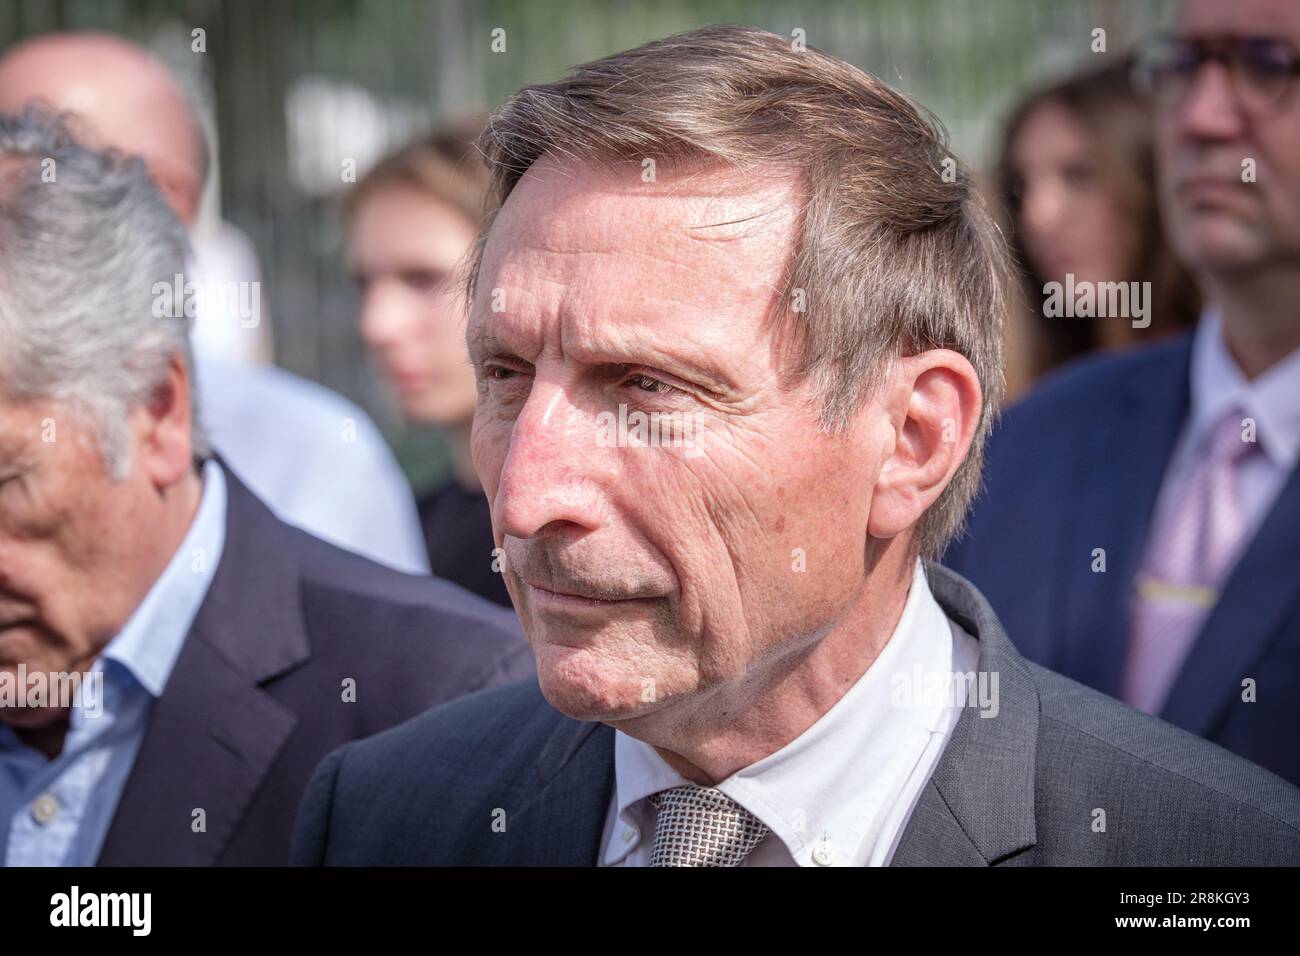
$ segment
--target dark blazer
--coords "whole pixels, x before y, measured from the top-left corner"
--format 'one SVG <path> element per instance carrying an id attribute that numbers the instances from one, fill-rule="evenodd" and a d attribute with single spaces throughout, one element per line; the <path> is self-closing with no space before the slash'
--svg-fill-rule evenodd
<path id="1" fill-rule="evenodd" d="M 310 774 L 328 752 L 343 743 L 375 733 L 468 692 L 517 679 L 532 672 L 532 658 L 513 615 L 443 581 L 398 573 L 325 543 L 278 520 L 227 468 L 228 508 L 225 544 L 219 565 L 150 722 L 98 860 L 100 865 L 287 865 L 295 815 Z M 344 679 L 355 680 L 355 702 L 344 702 Z M 205 832 L 194 832 L 195 810 L 205 811 Z"/>
<path id="2" fill-rule="evenodd" d="M 433 575 L 452 582 L 499 605 L 514 609 L 502 572 L 493 569 L 494 539 L 489 505 L 483 490 L 468 491 L 458 481 L 452 480 L 419 498 L 416 504 Z"/>
<path id="3" fill-rule="evenodd" d="M 946 614 L 980 641 L 979 669 L 999 674 L 998 716 L 982 718 L 978 709 L 966 708 L 901 837 L 893 865 L 1027 865 L 1300 864 L 1300 790 L 1237 756 L 1025 661 L 1009 642 L 988 605 L 970 584 L 944 568 L 930 567 L 932 590 Z M 365 741 L 349 744 L 329 756 L 311 781 L 295 834 L 293 858 L 297 865 L 596 865 L 614 781 L 612 729 L 601 723 L 572 721 L 549 706 L 533 680 L 467 697 Z M 1093 832 L 1097 808 L 1105 811 L 1105 832 Z"/>
<path id="4" fill-rule="evenodd" d="M 988 445 L 985 491 L 971 514 L 969 535 L 950 549 L 943 562 L 969 578 L 985 595 L 1025 657 L 1113 696 L 1119 696 L 1129 632 L 1129 602 L 1162 479 L 1190 406 L 1189 376 L 1191 336 L 1184 337 L 1125 356 L 1086 360 L 1057 375 L 1007 412 Z M 1300 469 L 1289 478 L 1257 535 L 1246 547 L 1176 679 L 1160 717 L 1300 783 L 1300 491 Z M 1256 680 L 1257 701 L 1241 700 L 1246 677 Z M 1093 551 L 1105 549 L 1105 573 L 1092 572 Z"/>

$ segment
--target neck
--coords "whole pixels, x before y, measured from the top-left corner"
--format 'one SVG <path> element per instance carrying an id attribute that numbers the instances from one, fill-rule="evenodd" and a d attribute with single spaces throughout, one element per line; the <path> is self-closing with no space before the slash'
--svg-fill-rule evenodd
<path id="1" fill-rule="evenodd" d="M 878 543 L 879 555 L 868 554 L 868 573 L 847 611 L 820 633 L 813 634 L 749 670 L 741 681 L 714 688 L 699 700 L 671 710 L 671 717 L 657 713 L 610 725 L 651 744 L 669 765 L 695 784 L 711 785 L 785 747 L 825 715 L 872 665 L 892 637 L 907 600 L 915 560 L 906 550 L 907 542 L 895 539 Z"/>
<path id="2" fill-rule="evenodd" d="M 1229 351 L 1247 379 L 1254 379 L 1300 347 L 1300 316 L 1295 307 L 1300 298 L 1300 267 L 1288 265 L 1256 270 L 1247 276 L 1207 277 L 1204 282 L 1210 299 L 1221 308 L 1224 339 Z"/>
<path id="3" fill-rule="evenodd" d="M 468 491 L 481 491 L 481 484 L 473 465 L 470 440 L 471 424 L 467 423 L 448 429 L 447 434 L 451 458 L 452 473 L 456 482 Z"/>

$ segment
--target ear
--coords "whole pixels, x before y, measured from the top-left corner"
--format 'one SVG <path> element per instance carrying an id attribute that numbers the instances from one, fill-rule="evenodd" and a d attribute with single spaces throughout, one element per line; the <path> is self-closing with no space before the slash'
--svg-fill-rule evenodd
<path id="1" fill-rule="evenodd" d="M 938 348 L 898 359 L 887 405 L 895 444 L 875 484 L 867 531 L 875 538 L 892 538 L 915 525 L 945 489 L 968 452 L 979 420 L 983 392 L 972 364 L 957 352 Z"/>
<path id="2" fill-rule="evenodd" d="M 192 469 L 192 427 L 190 394 L 191 382 L 181 355 L 173 354 L 166 377 L 154 390 L 148 401 L 134 410 L 133 414 L 136 448 L 133 458 L 152 485 L 160 491 L 164 491 L 183 479 Z"/>

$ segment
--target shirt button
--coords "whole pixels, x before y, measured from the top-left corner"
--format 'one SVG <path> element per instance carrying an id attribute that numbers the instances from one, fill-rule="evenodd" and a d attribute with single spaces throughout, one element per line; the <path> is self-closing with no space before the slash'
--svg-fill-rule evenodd
<path id="1" fill-rule="evenodd" d="M 822 841 L 815 844 L 812 854 L 812 858 L 815 863 L 821 866 L 828 866 L 832 865 L 835 859 L 835 850 L 829 841 Z"/>
<path id="2" fill-rule="evenodd" d="M 53 821 L 57 816 L 61 808 L 58 800 L 52 793 L 46 793 L 36 798 L 31 805 L 31 814 L 36 823 L 43 826 Z"/>

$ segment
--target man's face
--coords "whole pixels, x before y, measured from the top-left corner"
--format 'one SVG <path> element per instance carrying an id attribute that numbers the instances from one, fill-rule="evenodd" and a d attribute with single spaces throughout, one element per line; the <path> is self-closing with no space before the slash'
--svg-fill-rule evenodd
<path id="1" fill-rule="evenodd" d="M 1300 257 L 1300 83 L 1292 82 L 1286 96 L 1269 108 L 1252 108 L 1241 99 L 1223 62 L 1208 62 L 1202 65 L 1184 96 L 1158 110 L 1157 135 L 1161 197 L 1171 241 L 1191 266 L 1217 273 L 1251 269 Z M 1184 40 L 1221 40 L 1265 37 L 1284 40 L 1300 48 L 1300 4 L 1292 0 L 1187 0 L 1173 34 Z M 1253 181 L 1243 181 L 1243 175 L 1253 164 Z"/>
<path id="2" fill-rule="evenodd" d="M 14 673 L 22 662 L 28 672 L 67 673 L 86 670 L 103 646 L 117 633 L 141 598 L 141 540 L 155 524 L 156 495 L 138 474 L 117 483 L 109 478 L 91 433 L 77 417 L 54 403 L 11 400 L 0 394 L 0 671 Z M 19 727 L 39 727 L 55 715 L 44 709 L 0 708 L 0 721 Z"/>
<path id="3" fill-rule="evenodd" d="M 818 406 L 807 387 L 783 388 L 783 351 L 766 327 L 793 244 L 800 193 L 793 180 L 746 177 L 718 170 L 660 175 L 658 183 L 643 183 L 640 167 L 610 171 L 543 159 L 525 175 L 496 219 L 485 253 L 469 324 L 470 349 L 481 389 L 472 436 L 473 459 L 489 499 L 508 586 L 536 656 L 542 690 L 553 705 L 574 718 L 611 720 L 641 715 L 747 681 L 758 669 L 775 668 L 827 632 L 861 589 L 871 492 L 887 449 L 867 438 L 874 404 L 837 438 L 818 430 Z M 665 414 L 691 424 L 690 443 L 638 441 L 633 425 L 638 411 L 663 426 Z M 622 405 L 629 417 L 626 430 L 612 424 Z"/>

